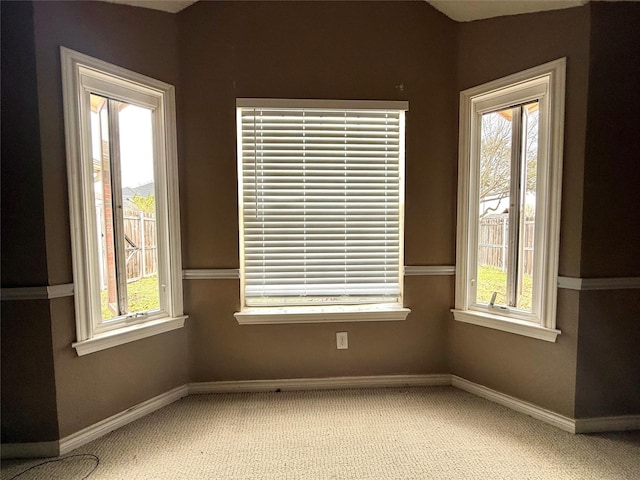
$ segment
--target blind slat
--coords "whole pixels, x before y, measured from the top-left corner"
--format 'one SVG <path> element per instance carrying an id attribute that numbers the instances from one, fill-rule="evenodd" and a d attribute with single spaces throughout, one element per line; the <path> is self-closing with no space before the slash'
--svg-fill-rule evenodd
<path id="1" fill-rule="evenodd" d="M 400 225 L 403 124 L 404 111 L 384 109 L 280 108 L 279 101 L 266 101 L 277 108 L 239 107 L 239 161 L 241 212 L 243 217 L 244 291 L 246 305 L 270 305 L 371 302 L 397 300 L 400 286 Z"/>

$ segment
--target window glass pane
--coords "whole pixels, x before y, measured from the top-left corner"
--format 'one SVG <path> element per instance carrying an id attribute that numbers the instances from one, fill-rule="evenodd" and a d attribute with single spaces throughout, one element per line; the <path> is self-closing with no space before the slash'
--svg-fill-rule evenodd
<path id="1" fill-rule="evenodd" d="M 109 141 L 109 125 L 108 102 L 106 98 L 96 95 L 91 95 L 90 99 L 91 107 L 91 129 L 93 170 L 97 235 L 98 241 L 101 296 L 101 311 L 102 319 L 106 320 L 118 316 L 120 311 L 118 299 L 118 294 L 116 270 L 116 257 L 114 229 L 114 205 L 112 193 L 110 148 Z"/>
<path id="2" fill-rule="evenodd" d="M 99 256 L 101 317 L 103 322 L 128 314 L 159 308 L 159 285 L 157 273 L 157 244 L 152 125 L 151 110 L 91 94 L 91 132 L 97 233 Z"/>
<path id="3" fill-rule="evenodd" d="M 522 213 L 520 217 L 520 240 L 518 260 L 517 299 L 516 307 L 530 312 L 532 304 L 532 283 L 534 260 L 534 233 L 536 202 L 536 182 L 538 151 L 538 123 L 539 113 L 538 102 L 523 106 L 522 112 L 523 117 L 522 126 L 522 140 L 523 144 L 522 157 L 521 191 L 520 208 Z"/>
<path id="4" fill-rule="evenodd" d="M 126 281 L 126 289 L 127 313 L 140 312 L 159 308 L 159 288 L 157 262 L 157 243 L 155 190 L 153 158 L 152 110 L 122 102 L 117 102 L 118 117 L 121 193 L 123 238 L 119 241 L 124 248 L 124 258 Z"/>
<path id="5" fill-rule="evenodd" d="M 481 132 L 479 183 L 479 207 L 477 273 L 476 284 L 476 303 L 489 304 L 495 292 L 495 303 L 505 305 L 507 301 L 507 280 L 509 236 L 509 217 L 513 121 L 514 108 L 482 115 Z"/>

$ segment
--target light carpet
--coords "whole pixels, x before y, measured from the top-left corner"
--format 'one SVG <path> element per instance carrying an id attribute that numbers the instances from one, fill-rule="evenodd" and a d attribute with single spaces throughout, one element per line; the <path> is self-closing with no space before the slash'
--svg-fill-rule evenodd
<path id="1" fill-rule="evenodd" d="M 511 410 L 452 387 L 423 388 L 395 388 L 202 395 L 189 396 L 78 449 L 70 454 L 93 454 L 99 458 L 99 464 L 91 474 L 96 462 L 92 457 L 77 457 L 36 467 L 20 476 L 15 480 L 51 479 L 78 480 L 88 475 L 88 480 L 135 479 L 523 479 L 640 479 L 640 432 L 584 435 L 573 435 Z M 40 462 L 36 460 L 3 461 L 2 478 L 7 480 Z"/>

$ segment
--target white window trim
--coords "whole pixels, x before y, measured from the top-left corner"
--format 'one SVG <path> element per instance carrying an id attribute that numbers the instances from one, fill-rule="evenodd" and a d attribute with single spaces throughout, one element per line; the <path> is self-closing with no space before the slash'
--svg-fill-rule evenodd
<path id="1" fill-rule="evenodd" d="M 460 135 L 459 140 L 457 246 L 455 307 L 452 311 L 455 320 L 553 342 L 561 332 L 556 329 L 557 279 L 558 266 L 563 145 L 566 59 L 563 58 L 460 92 Z M 470 299 L 469 276 L 475 260 L 475 221 L 476 211 L 472 211 L 472 167 L 479 152 L 472 147 L 476 144 L 479 118 L 483 110 L 505 107 L 528 100 L 540 99 L 548 113 L 548 123 L 540 125 L 540 135 L 548 135 L 548 150 L 538 154 L 545 157 L 546 171 L 538 171 L 539 185 L 543 197 L 547 198 L 546 206 L 536 215 L 542 228 L 536 228 L 536 248 L 543 252 L 539 257 L 539 291 L 538 312 L 534 315 L 525 315 L 514 312 L 500 313 L 474 307 Z"/>
<path id="2" fill-rule="evenodd" d="M 175 109 L 175 90 L 173 86 L 66 48 L 60 47 L 61 55 L 71 233 L 75 295 L 76 327 L 77 341 L 72 344 L 80 356 L 182 327 L 187 317 L 183 313 L 182 277 Z M 95 233 L 94 197 L 91 177 L 85 170 L 90 163 L 82 160 L 91 157 L 91 147 L 87 133 L 88 124 L 84 112 L 89 92 L 98 93 L 154 108 L 154 129 L 160 138 L 154 138 L 156 191 L 165 193 L 157 195 L 159 279 L 165 292 L 161 297 L 161 315 L 144 315 L 139 319 L 124 319 L 113 326 L 100 325 L 100 306 L 95 294 L 99 289 L 97 282 L 98 263 Z"/>
<path id="3" fill-rule="evenodd" d="M 403 306 L 404 290 L 403 280 L 404 274 L 404 199 L 405 135 L 400 136 L 400 155 L 402 160 L 400 166 L 400 234 L 399 277 L 400 290 L 398 303 L 350 305 L 300 306 L 251 307 L 245 305 L 244 286 L 244 250 L 242 206 L 243 202 L 241 188 L 238 189 L 239 201 L 239 222 L 240 280 L 241 310 L 233 315 L 241 325 L 346 322 L 377 321 L 404 321 L 411 310 Z M 237 98 L 235 107 L 298 108 L 376 109 L 395 109 L 407 111 L 409 106 L 407 101 L 351 100 L 282 99 Z M 242 179 L 241 163 L 242 153 L 242 132 L 238 122 L 237 135 L 238 179 Z M 404 131 L 404 115 L 401 119 Z"/>

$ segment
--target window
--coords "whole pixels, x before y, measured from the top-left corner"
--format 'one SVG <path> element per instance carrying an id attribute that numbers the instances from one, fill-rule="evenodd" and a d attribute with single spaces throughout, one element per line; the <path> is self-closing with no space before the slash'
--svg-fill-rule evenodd
<path id="1" fill-rule="evenodd" d="M 239 201 L 242 310 L 235 315 L 240 323 L 273 323 L 366 320 L 403 320 L 410 310 L 402 307 L 404 123 L 405 102 L 237 99 Z"/>
<path id="2" fill-rule="evenodd" d="M 80 356 L 183 326 L 181 271 L 176 153 L 174 87 L 67 49 L 61 48 L 74 277 L 77 341 L 73 345 Z"/>
<path id="3" fill-rule="evenodd" d="M 559 333 L 555 326 L 563 136 L 565 58 L 462 92 L 460 99 L 460 133 L 456 283 L 455 319 L 461 321 L 521 334 L 553 342 Z"/>

